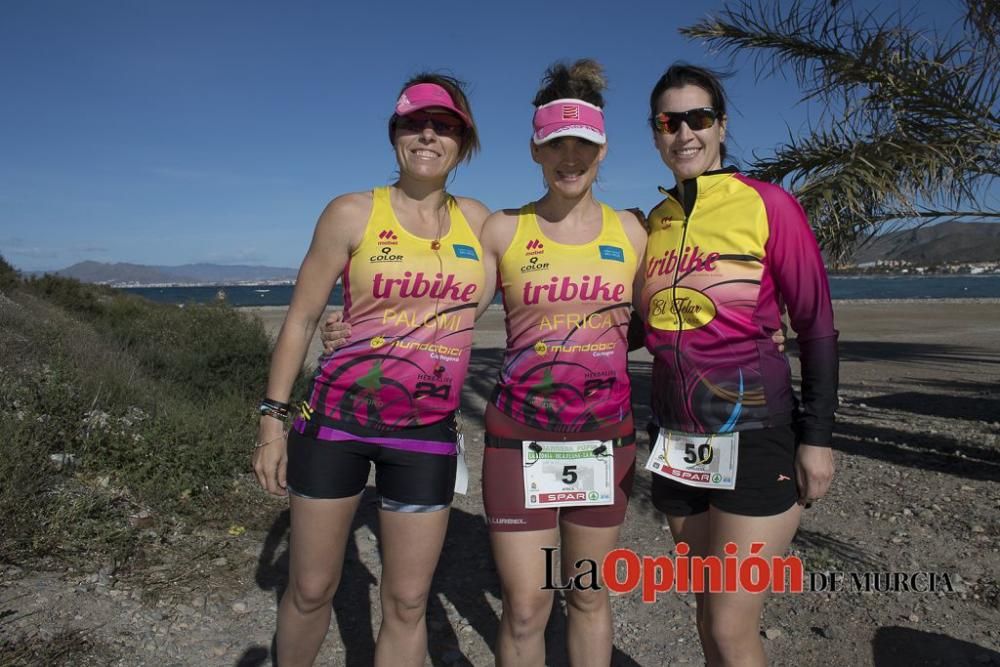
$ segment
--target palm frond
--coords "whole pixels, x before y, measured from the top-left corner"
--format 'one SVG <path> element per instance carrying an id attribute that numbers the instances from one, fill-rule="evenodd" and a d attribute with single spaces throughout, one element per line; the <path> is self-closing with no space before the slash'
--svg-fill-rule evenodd
<path id="1" fill-rule="evenodd" d="M 823 110 L 806 137 L 791 137 L 766 157 L 756 156 L 749 171 L 759 178 L 787 184 L 799 197 L 827 251 L 836 256 L 848 253 L 853 245 L 893 221 L 966 217 L 979 206 L 979 198 L 1000 175 L 1000 50 L 996 47 L 1000 22 L 1000 0 L 966 0 L 965 32 L 949 39 L 911 27 L 910 16 L 898 12 L 879 19 L 874 12 L 857 13 L 849 3 L 736 1 L 718 13 L 679 31 L 727 54 L 753 52 L 757 77 L 790 74 L 802 90 L 802 100 L 815 102 Z M 995 212 L 985 211 L 983 217 L 995 217 Z"/>

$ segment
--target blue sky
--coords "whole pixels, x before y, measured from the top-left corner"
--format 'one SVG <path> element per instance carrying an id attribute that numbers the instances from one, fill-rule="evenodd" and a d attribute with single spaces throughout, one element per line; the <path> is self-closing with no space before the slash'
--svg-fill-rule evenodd
<path id="1" fill-rule="evenodd" d="M 756 80 L 750 59 L 718 57 L 676 31 L 724 5 L 720 2 L 532 2 L 474 3 L 205 1 L 0 0 L 0 254 L 22 270 L 58 269 L 83 260 L 161 264 L 203 262 L 297 266 L 306 249 L 316 217 L 330 197 L 393 181 L 395 164 L 385 129 L 399 86 L 408 76 L 425 69 L 445 70 L 467 81 L 484 149 L 470 166 L 461 166 L 449 190 L 481 199 L 490 208 L 519 205 L 543 193 L 542 178 L 528 153 L 532 98 L 545 68 L 554 60 L 594 57 L 604 64 L 610 82 L 606 109 L 610 147 L 596 195 L 612 205 L 649 207 L 659 199 L 655 186 L 673 183 L 653 148 L 646 120 L 649 89 L 667 66 L 677 58 L 736 71 L 726 86 L 731 97 L 728 150 L 737 159 L 764 152 L 805 127 L 817 110 L 799 104 L 795 81 L 773 78 Z M 919 19 L 947 28 L 960 16 L 958 0 L 916 2 Z M 910 9 L 914 3 L 856 1 L 855 6 Z"/>

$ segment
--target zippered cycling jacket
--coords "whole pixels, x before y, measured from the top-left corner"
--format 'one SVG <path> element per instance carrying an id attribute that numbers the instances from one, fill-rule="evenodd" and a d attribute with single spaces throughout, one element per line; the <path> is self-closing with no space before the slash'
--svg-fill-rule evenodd
<path id="1" fill-rule="evenodd" d="M 751 179 L 731 168 L 707 173 L 683 183 L 683 202 L 675 188 L 648 216 L 649 239 L 646 252 L 640 310 L 645 323 L 645 344 L 654 356 L 652 383 L 652 409 L 662 427 L 685 432 L 704 433 L 758 429 L 795 422 L 803 444 L 830 445 L 838 379 L 837 332 L 834 328 L 828 282 L 820 252 L 805 215 L 797 201 L 780 187 Z M 780 328 L 782 310 L 786 308 L 799 345 L 802 375 L 801 404 L 793 395 L 789 363 L 770 338 Z"/>

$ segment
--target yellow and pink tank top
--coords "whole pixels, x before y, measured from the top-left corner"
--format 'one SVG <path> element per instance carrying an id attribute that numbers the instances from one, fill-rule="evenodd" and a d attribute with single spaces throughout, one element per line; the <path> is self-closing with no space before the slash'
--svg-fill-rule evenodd
<path id="1" fill-rule="evenodd" d="M 615 211 L 602 203 L 602 229 L 598 237 L 589 243 L 575 245 L 558 243 L 544 236 L 531 204 L 520 209 L 515 236 L 499 262 L 498 278 L 506 314 L 507 346 L 498 382 L 491 400 L 500 411 L 520 423 L 549 431 L 565 433 L 594 430 L 623 420 L 631 414 L 626 337 L 632 302 L 632 286 L 638 259 Z"/>
<path id="2" fill-rule="evenodd" d="M 351 341 L 323 360 L 315 373 L 309 407 L 338 422 L 385 432 L 435 423 L 446 418 L 458 408 L 469 361 L 475 313 L 484 285 L 481 245 L 453 197 L 449 197 L 450 229 L 439 239 L 426 239 L 410 233 L 401 225 L 391 207 L 389 187 L 373 190 L 373 206 L 363 238 L 351 255 L 342 277 L 344 290 L 344 319 L 351 324 Z"/>

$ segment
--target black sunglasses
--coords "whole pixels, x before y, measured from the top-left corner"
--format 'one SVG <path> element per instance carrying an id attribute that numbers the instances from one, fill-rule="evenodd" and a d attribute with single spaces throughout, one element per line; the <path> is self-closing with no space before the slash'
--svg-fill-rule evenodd
<path id="1" fill-rule="evenodd" d="M 709 107 L 691 109 L 683 112 L 659 112 L 653 118 L 653 124 L 656 131 L 660 133 L 673 134 L 679 131 L 681 122 L 685 122 L 691 130 L 695 131 L 708 129 L 712 127 L 721 114 L 716 109 Z"/>
<path id="2" fill-rule="evenodd" d="M 461 119 L 449 114 L 436 114 L 415 112 L 404 116 L 397 116 L 395 124 L 397 129 L 410 132 L 422 132 L 429 122 L 436 135 L 458 137 L 465 131 L 465 126 Z"/>

